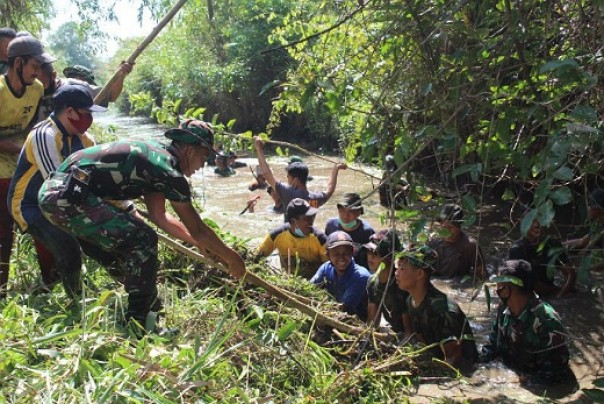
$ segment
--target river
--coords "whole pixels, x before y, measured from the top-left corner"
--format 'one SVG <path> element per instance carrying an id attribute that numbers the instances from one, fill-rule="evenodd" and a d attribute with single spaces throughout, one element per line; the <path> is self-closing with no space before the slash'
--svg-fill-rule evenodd
<path id="1" fill-rule="evenodd" d="M 249 166 L 237 169 L 237 174 L 226 178 L 214 174 L 214 167 L 205 167 L 194 175 L 191 181 L 199 204 L 203 209 L 201 216 L 216 221 L 223 230 L 248 240 L 251 249 L 257 246 L 268 232 L 283 221 L 282 215 L 270 212 L 272 201 L 265 191 L 249 192 L 246 186 L 254 179 L 249 168 L 257 164 L 253 150 L 239 160 Z M 549 302 L 558 310 L 571 336 L 571 367 L 581 388 L 591 388 L 593 379 L 604 376 L 603 321 L 602 300 L 586 286 L 578 285 L 579 292 L 563 299 L 553 299 Z M 496 362 L 480 366 L 466 382 L 444 380 L 438 383 L 421 383 L 414 396 L 410 397 L 411 402 L 430 402 L 436 397 L 460 400 L 499 402 L 536 402 L 546 394 L 538 389 L 522 386 L 516 374 Z M 466 230 L 479 240 L 488 262 L 495 265 L 507 255 L 507 249 L 513 240 L 518 237 L 518 229 L 511 229 L 507 213 L 502 214 L 500 206 L 481 205 L 479 225 L 472 226 Z M 465 287 L 445 281 L 435 280 L 435 285 L 458 302 L 471 320 L 474 333 L 480 345 L 485 342 L 493 312 L 488 312 L 485 294 L 481 292 L 475 300 L 470 299 L 475 291 L 470 287 Z M 336 204 L 344 192 L 356 192 L 364 196 L 372 191 L 377 182 L 359 171 L 379 176 L 380 172 L 373 167 L 352 165 L 355 170 L 340 171 L 336 191 L 328 203 L 319 210 L 315 224 L 322 229 L 328 218 L 337 216 Z M 105 128 L 110 127 L 119 138 L 153 139 L 162 140 L 163 130 L 148 119 L 128 117 L 111 113 L 97 114 L 95 123 Z M 308 165 L 312 179 L 308 185 L 310 190 L 322 190 L 326 187 L 333 163 L 314 157 L 302 156 Z M 376 229 L 386 228 L 382 221 L 387 215 L 387 210 L 379 205 L 376 193 L 363 202 L 365 212 L 362 217 Z M 546 392 L 548 396 L 558 401 L 572 401 L 581 396 L 580 392 L 565 386 L 558 386 Z M 276 178 L 285 180 L 285 169 L 287 158 L 275 156 L 268 159 Z M 254 195 L 259 195 L 260 199 L 253 213 L 239 214 L 245 208 L 247 200 Z M 399 230 L 405 229 L 404 223 L 396 223 Z M 492 304 L 494 309 L 498 299 L 494 297 Z M 342 161 L 337 158 L 329 158 L 333 161 Z M 601 283 L 602 279 L 598 278 L 594 280 Z"/>

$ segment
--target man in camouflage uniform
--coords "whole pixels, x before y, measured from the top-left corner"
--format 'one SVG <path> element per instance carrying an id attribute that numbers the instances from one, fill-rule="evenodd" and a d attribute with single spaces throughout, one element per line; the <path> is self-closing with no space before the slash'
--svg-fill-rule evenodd
<path id="1" fill-rule="evenodd" d="M 507 260 L 498 268 L 498 275 L 492 279 L 497 283 L 497 293 L 501 301 L 490 332 L 488 344 L 481 348 L 481 361 L 489 361 L 501 356 L 506 365 L 528 375 L 532 381 L 542 383 L 553 383 L 568 378 L 571 374 L 568 364 L 569 354 L 565 329 L 556 311 L 548 304 L 540 300 L 533 292 L 533 279 L 530 264 L 523 260 Z"/>
<path id="2" fill-rule="evenodd" d="M 402 249 L 399 238 L 393 230 L 383 230 L 370 236 L 370 241 L 362 246 L 366 253 L 369 271 L 373 273 L 367 284 L 368 302 L 368 322 L 372 321 L 379 326 L 382 315 L 396 333 L 402 333 L 411 334 L 411 324 L 407 308 L 406 301 L 409 295 L 406 291 L 399 289 L 395 282 L 394 273 L 395 269 L 393 256 Z"/>
<path id="3" fill-rule="evenodd" d="M 402 289 L 408 292 L 407 307 L 411 320 L 413 332 L 419 342 L 427 345 L 436 343 L 441 345 L 430 350 L 433 357 L 442 358 L 452 365 L 462 368 L 469 368 L 477 361 L 477 351 L 470 325 L 460 306 L 434 287 L 430 280 L 434 264 L 438 261 L 437 253 L 429 247 L 424 245 L 400 253 L 397 257 L 397 269 L 395 273 L 397 285 Z"/>
<path id="4" fill-rule="evenodd" d="M 123 277 L 125 288 L 129 295 L 128 317 L 144 325 L 147 314 L 160 308 L 156 281 L 158 266 L 158 237 L 154 230 L 140 219 L 132 204 L 114 202 L 143 197 L 151 221 L 171 236 L 194 245 L 215 255 L 228 265 L 233 275 L 239 277 L 245 273 L 245 264 L 237 252 L 229 247 L 202 221 L 192 205 L 190 187 L 185 177 L 189 177 L 203 165 L 213 147 L 213 132 L 206 123 L 199 121 L 186 121 L 177 129 L 168 130 L 164 135 L 173 141 L 167 146 L 151 141 L 118 141 L 81 150 L 71 155 L 42 186 L 39 195 L 39 203 L 45 218 L 65 231 L 114 255 L 117 272 L 112 274 Z M 68 272 L 66 288 L 74 294 L 79 291 L 80 267 L 61 269 Z M 180 220 L 166 212 L 165 203 L 168 199 Z"/>

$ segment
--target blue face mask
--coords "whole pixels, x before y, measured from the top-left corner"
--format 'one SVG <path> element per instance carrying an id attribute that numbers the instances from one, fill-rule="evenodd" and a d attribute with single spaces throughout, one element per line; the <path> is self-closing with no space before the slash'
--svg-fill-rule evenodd
<path id="1" fill-rule="evenodd" d="M 296 227 L 293 233 L 298 237 L 302 238 L 306 236 L 300 228 Z"/>
<path id="2" fill-rule="evenodd" d="M 340 219 L 338 219 L 338 222 L 341 227 L 345 230 L 352 230 L 357 225 L 357 221 L 355 220 L 351 222 L 344 222 Z"/>

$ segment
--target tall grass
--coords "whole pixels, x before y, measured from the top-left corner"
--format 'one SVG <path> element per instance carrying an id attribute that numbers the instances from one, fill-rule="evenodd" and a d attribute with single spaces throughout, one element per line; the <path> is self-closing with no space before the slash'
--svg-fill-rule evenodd
<path id="1" fill-rule="evenodd" d="M 373 354 L 362 357 L 357 352 L 346 354 L 351 342 L 323 346 L 315 341 L 317 332 L 311 319 L 274 301 L 261 290 L 243 287 L 227 276 L 163 249 L 159 290 L 166 304 L 161 325 L 179 329 L 178 335 L 167 337 L 151 334 L 139 339 L 133 338 L 122 325 L 126 294 L 95 262 L 86 260 L 84 294 L 78 306 L 69 301 L 60 284 L 49 293 L 38 293 L 36 287 L 40 282 L 37 263 L 28 236 L 19 235 L 12 263 L 8 297 L 0 303 L 0 396 L 7 402 L 66 403 L 83 402 L 198 402 L 209 401 L 240 402 L 270 401 L 307 402 L 390 401 L 401 397 L 410 385 L 410 378 L 370 370 L 381 360 Z M 312 290 L 301 286 L 299 280 L 272 275 L 272 281 L 307 294 Z M 325 310 L 334 310 L 330 303 L 324 302 Z M 317 298 L 325 297 L 318 291 Z"/>

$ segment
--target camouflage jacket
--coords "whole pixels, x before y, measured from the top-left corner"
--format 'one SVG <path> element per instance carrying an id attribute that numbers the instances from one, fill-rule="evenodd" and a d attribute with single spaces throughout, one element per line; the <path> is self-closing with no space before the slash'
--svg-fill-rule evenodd
<path id="1" fill-rule="evenodd" d="M 520 371 L 532 374 L 540 381 L 549 382 L 561 380 L 569 371 L 568 365 L 569 353 L 566 343 L 567 339 L 565 330 L 556 311 L 548 304 L 534 296 L 530 299 L 522 313 L 516 318 L 506 305 L 500 304 L 498 311 L 489 336 L 489 343 L 482 348 L 481 356 L 483 360 L 491 360 L 501 356 L 507 365 Z"/>
<path id="2" fill-rule="evenodd" d="M 477 361 L 477 351 L 472 331 L 469 323 L 465 315 L 457 303 L 449 299 L 447 295 L 437 289 L 430 283 L 425 298 L 418 307 L 413 307 L 411 295 L 408 297 L 407 304 L 412 323 L 413 329 L 417 336 L 417 339 L 425 344 L 440 343 L 453 340 L 461 340 L 463 361 L 462 366 L 468 366 Z M 434 356 L 443 359 L 442 350 L 436 347 L 432 352 Z"/>
<path id="3" fill-rule="evenodd" d="M 407 312 L 406 300 L 409 295 L 408 292 L 399 289 L 392 276 L 387 284 L 381 283 L 377 274 L 373 274 L 370 278 L 367 285 L 367 290 L 369 303 L 373 303 L 379 307 L 383 297 L 384 301 L 381 311 L 384 318 L 391 326 L 394 332 L 403 332 L 404 330 L 402 319 L 402 315 Z"/>

